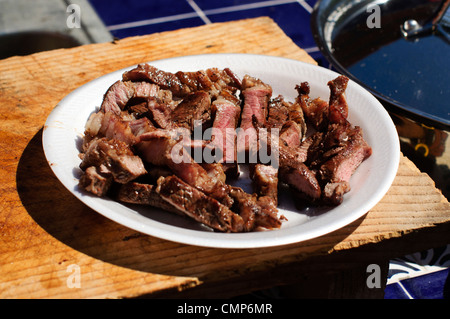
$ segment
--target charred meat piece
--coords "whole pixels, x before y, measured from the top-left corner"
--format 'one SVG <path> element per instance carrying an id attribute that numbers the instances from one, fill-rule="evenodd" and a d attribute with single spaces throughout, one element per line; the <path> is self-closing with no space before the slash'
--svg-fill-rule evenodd
<path id="1" fill-rule="evenodd" d="M 134 136 L 136 137 L 137 141 L 139 140 L 139 136 L 144 133 L 156 130 L 156 128 L 155 127 L 147 117 L 144 117 L 131 121 L 128 123 L 131 131 Z"/>
<path id="2" fill-rule="evenodd" d="M 86 152 L 82 156 L 82 162 L 80 163 L 80 167 L 83 171 L 92 166 L 100 168 L 102 173 L 108 173 L 112 175 L 115 182 L 122 183 L 126 183 L 135 179 L 140 176 L 145 174 L 146 170 L 140 157 L 135 155 L 127 144 L 118 140 L 109 140 L 105 138 L 99 138 L 92 141 L 91 142 Z"/>
<path id="3" fill-rule="evenodd" d="M 362 138 L 362 130 L 358 127 L 353 127 L 348 123 L 343 124 L 333 124 L 329 125 L 327 131 L 315 133 L 309 137 L 310 143 L 308 150 L 307 161 L 306 160 L 307 165 L 315 169 L 319 168 L 324 163 L 339 153 L 346 148 L 353 138 Z"/>
<path id="4" fill-rule="evenodd" d="M 110 140 L 112 139 L 121 141 L 129 145 L 134 145 L 137 141 L 136 137 L 130 127 L 128 121 L 124 121 L 121 117 L 112 112 L 104 112 L 100 111 L 92 114 L 89 118 L 85 126 L 85 142 L 88 142 L 95 137 L 105 137 Z"/>
<path id="5" fill-rule="evenodd" d="M 347 142 L 337 154 L 332 157 L 320 166 L 319 173 L 322 180 L 333 182 L 342 182 L 340 181 L 348 182 L 359 165 L 372 154 L 372 149 L 363 138 L 362 131 L 359 127 L 354 127 L 349 133 Z"/>
<path id="6" fill-rule="evenodd" d="M 292 162 L 285 165 L 280 166 L 279 171 L 279 179 L 288 185 L 292 188 L 306 195 L 306 197 L 312 200 L 316 200 L 320 198 L 322 193 L 320 185 L 315 175 L 304 163 L 296 162 Z"/>
<path id="7" fill-rule="evenodd" d="M 349 80 L 346 76 L 341 75 L 327 83 L 330 89 L 330 95 L 328 103 L 322 99 L 318 98 L 312 100 L 309 95 L 310 93 L 310 88 L 308 82 L 303 82 L 295 87 L 298 92 L 298 96 L 296 100 L 301 107 L 309 123 L 319 131 L 323 131 L 330 124 L 334 123 L 343 124 L 347 122 L 348 112 L 348 107 L 345 95 L 345 91 Z"/>
<path id="8" fill-rule="evenodd" d="M 307 128 L 302 109 L 298 103 L 292 103 L 285 101 L 282 96 L 278 96 L 269 102 L 267 121 L 265 127 L 271 130 L 275 129 L 279 129 L 279 137 L 288 147 L 298 148 L 306 133 Z"/>
<path id="9" fill-rule="evenodd" d="M 79 180 L 79 186 L 89 192 L 100 197 L 106 196 L 113 182 L 113 178 L 111 174 L 106 170 L 102 173 L 100 167 L 90 166 L 83 173 Z"/>
<path id="10" fill-rule="evenodd" d="M 241 111 L 240 106 L 240 100 L 225 90 L 219 96 L 212 104 L 212 110 L 214 117 L 213 124 L 211 130 L 211 144 L 221 152 L 222 157 L 219 161 L 224 167 L 228 175 L 236 177 L 238 174 L 237 151 L 236 138 L 236 131 Z"/>
<path id="11" fill-rule="evenodd" d="M 256 194 L 260 197 L 266 196 L 271 199 L 276 207 L 278 203 L 278 169 L 277 169 L 270 165 L 257 164 L 251 166 L 251 178 L 253 183 L 255 187 Z"/>
<path id="12" fill-rule="evenodd" d="M 273 200 L 268 196 L 262 196 L 258 198 L 257 202 L 261 209 L 256 216 L 256 223 L 257 227 L 268 229 L 276 229 L 281 227 L 283 220 L 288 220 L 284 215 L 278 216 L 278 210 Z"/>
<path id="13" fill-rule="evenodd" d="M 289 120 L 295 122 L 298 126 L 300 130 L 301 134 L 301 140 L 300 138 L 301 141 L 305 135 L 306 137 L 307 127 L 307 126 L 303 111 L 300 104 L 297 102 L 293 103 L 290 103 L 289 110 Z"/>
<path id="14" fill-rule="evenodd" d="M 135 88 L 133 83 L 129 82 L 124 82 L 119 80 L 109 87 L 103 98 L 101 106 L 101 110 L 105 112 L 111 112 L 115 114 L 119 115 L 125 106 L 135 93 Z"/>
<path id="15" fill-rule="evenodd" d="M 176 107 L 170 114 L 171 121 L 179 127 L 183 127 L 191 131 L 193 131 L 196 125 L 202 127 L 211 120 L 211 99 L 208 93 L 204 91 L 195 91 L 184 98 Z"/>
<path id="16" fill-rule="evenodd" d="M 214 68 L 192 72 L 181 72 L 173 73 L 160 70 L 153 66 L 146 64 L 139 64 L 137 67 L 124 73 L 122 77 L 124 81 L 132 81 L 134 82 L 145 81 L 156 84 L 164 89 L 170 90 L 175 97 L 183 97 L 191 93 L 198 91 L 207 91 L 212 97 L 216 97 L 222 90 L 228 87 L 239 87 L 240 83 L 237 81 L 237 77 L 229 70 L 221 70 Z"/>
<path id="17" fill-rule="evenodd" d="M 344 181 L 340 182 L 330 182 L 325 185 L 322 194 L 322 199 L 323 203 L 333 206 L 336 206 L 342 203 L 344 198 L 344 194 L 350 191 L 350 185 L 347 181 Z"/>
<path id="18" fill-rule="evenodd" d="M 301 143 L 303 138 L 303 134 L 302 129 L 299 124 L 293 121 L 289 120 L 289 121 L 285 122 L 281 128 L 280 135 L 279 134 L 280 141 L 290 148 L 295 149 L 299 147 Z"/>
<path id="19" fill-rule="evenodd" d="M 214 229 L 224 232 L 240 232 L 244 231 L 244 223 L 242 217 L 233 212 L 226 206 L 222 204 L 213 198 L 208 196 L 202 192 L 186 183 L 176 176 L 171 176 L 167 177 L 161 177 L 158 182 L 156 191 L 166 202 L 193 219 Z"/>
<path id="20" fill-rule="evenodd" d="M 125 81 L 140 82 L 144 81 L 152 83 L 158 85 L 160 88 L 169 90 L 176 96 L 180 96 L 187 93 L 183 91 L 183 85 L 176 75 L 172 73 L 160 70 L 155 67 L 148 64 L 140 64 L 131 70 L 125 72 L 122 76 L 122 80 Z"/>
<path id="21" fill-rule="evenodd" d="M 343 199 L 343 195 L 350 190 L 349 180 L 359 165 L 372 154 L 372 150 L 363 137 L 363 133 L 360 127 L 354 127 L 347 122 L 343 124 L 330 124 L 326 132 L 318 132 L 314 134 L 305 141 L 309 141 L 309 146 L 307 159 L 306 163 L 314 170 L 317 171 L 317 177 L 323 189 L 322 196 L 323 202 L 327 204 L 337 205 L 341 203 Z"/>
<path id="22" fill-rule="evenodd" d="M 238 153 L 245 153 L 252 152 L 257 149 L 257 140 L 258 142 L 257 132 L 255 126 L 264 126 L 266 121 L 268 104 L 272 94 L 272 88 L 260 80 L 247 75 L 245 75 L 242 84 L 242 93 L 244 104 L 241 115 L 240 130 L 237 137 Z"/>
<path id="23" fill-rule="evenodd" d="M 175 174 L 188 184 L 217 199 L 226 205 L 230 206 L 232 202 L 227 192 L 227 185 L 216 179 L 210 176 L 202 166 L 194 161 L 194 160 L 184 147 L 182 141 L 173 139 L 167 131 L 161 130 L 143 134 L 140 137 L 140 142 L 137 146 L 138 151 L 144 161 L 148 162 L 155 165 L 166 166 L 170 168 Z"/>
<path id="24" fill-rule="evenodd" d="M 345 91 L 349 80 L 346 76 L 341 75 L 335 79 L 327 83 L 330 89 L 329 112 L 329 123 L 336 123 L 345 124 L 347 121 L 348 111 L 348 107 L 345 95 Z"/>
<path id="25" fill-rule="evenodd" d="M 171 128 L 176 125 L 171 121 L 171 109 L 165 104 L 160 102 L 160 100 L 152 97 L 150 97 L 146 100 L 148 112 L 147 113 L 147 117 L 154 123 L 156 127 L 163 128 Z"/>
<path id="26" fill-rule="evenodd" d="M 284 98 L 280 95 L 270 100 L 268 107 L 268 112 L 267 116 L 266 127 L 271 128 L 276 128 L 281 129 L 284 123 L 290 119 L 289 113 L 290 105 L 284 99 Z"/>
<path id="27" fill-rule="evenodd" d="M 242 218 L 244 222 L 244 231 L 250 231 L 259 227 L 269 229 L 281 228 L 281 221 L 277 214 L 276 207 L 271 200 L 266 201 L 267 197 L 263 197 L 261 201 L 254 195 L 247 193 L 238 187 L 232 187 L 230 193 L 234 200 L 234 208 Z"/>
<path id="28" fill-rule="evenodd" d="M 250 194 L 246 193 L 240 188 L 236 187 L 232 187 L 230 193 L 234 201 L 233 210 L 237 212 L 243 220 L 243 229 L 246 231 L 250 231 L 254 229 L 256 220 L 256 215 L 261 209 L 257 204 L 254 198 Z"/>
<path id="29" fill-rule="evenodd" d="M 241 87 L 241 83 L 237 76 L 228 68 L 221 70 L 217 68 L 209 68 L 209 69 L 192 72 L 184 72 L 180 71 L 176 73 L 177 76 L 183 84 L 187 87 L 187 91 L 192 92 L 201 90 L 209 93 L 212 99 L 217 98 L 224 89 L 234 93 L 238 89 Z"/>
<path id="30" fill-rule="evenodd" d="M 172 99 L 171 92 L 169 91 L 161 90 L 159 86 L 146 82 L 141 82 L 121 81 L 119 80 L 110 86 L 105 94 L 101 105 L 100 110 L 104 112 L 111 112 L 117 115 L 119 115 L 131 105 L 135 105 L 140 103 L 151 97 L 157 98 L 164 102 L 171 104 L 175 103 Z"/>
<path id="31" fill-rule="evenodd" d="M 226 173 L 222 164 L 218 163 L 201 163 L 200 165 L 204 168 L 208 175 L 215 180 L 220 181 L 220 182 L 225 184 L 226 182 Z"/>
<path id="32" fill-rule="evenodd" d="M 163 200 L 158 192 L 156 192 L 156 186 L 154 185 L 135 182 L 132 182 L 121 185 L 117 193 L 116 198 L 120 201 L 126 203 L 132 204 L 147 205 L 158 208 L 164 209 L 164 210 L 182 215 L 182 213 L 172 205 Z"/>
<path id="33" fill-rule="evenodd" d="M 314 128 L 320 131 L 326 128 L 328 124 L 328 114 L 329 110 L 328 103 L 318 98 L 311 100 L 310 95 L 310 87 L 308 82 L 303 82 L 295 87 L 298 92 L 298 96 L 296 100 L 296 104 L 298 104 L 302 110 L 303 113 L 306 118 L 307 122 L 311 124 Z"/>

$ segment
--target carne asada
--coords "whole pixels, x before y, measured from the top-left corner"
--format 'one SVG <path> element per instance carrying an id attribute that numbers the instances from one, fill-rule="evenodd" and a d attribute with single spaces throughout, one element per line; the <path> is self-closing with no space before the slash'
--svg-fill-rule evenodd
<path id="1" fill-rule="evenodd" d="M 327 82 L 330 93 L 328 100 L 310 97 L 310 83 L 303 81 L 292 88 L 298 93 L 294 101 L 287 101 L 282 95 L 274 96 L 271 85 L 248 74 L 244 74 L 242 80 L 230 69 L 212 68 L 190 72 L 179 71 L 174 73 L 161 70 L 149 64 L 141 64 L 123 73 L 121 79 L 112 84 L 104 94 L 99 110 L 92 113 L 86 123 L 80 154 L 82 173 L 78 183 L 81 188 L 99 197 L 108 196 L 124 204 L 147 205 L 193 219 L 214 231 L 225 232 L 246 232 L 280 228 L 286 218 L 278 212 L 279 200 L 278 190 L 281 186 L 289 188 L 307 205 L 340 205 L 351 188 L 351 177 L 362 162 L 372 155 L 372 149 L 364 139 L 362 128 L 352 125 L 348 120 L 348 106 L 345 93 L 349 79 L 343 75 Z M 240 165 L 248 166 L 251 191 L 235 186 L 232 182 L 241 179 Z"/>

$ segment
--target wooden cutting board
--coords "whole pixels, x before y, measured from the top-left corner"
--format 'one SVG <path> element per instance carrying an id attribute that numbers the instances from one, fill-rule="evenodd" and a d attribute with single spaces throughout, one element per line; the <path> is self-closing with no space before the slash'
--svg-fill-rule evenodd
<path id="1" fill-rule="evenodd" d="M 371 256 L 380 260 L 449 242 L 450 206 L 427 175 L 422 173 L 408 160 L 402 156 L 397 176 L 390 190 L 379 204 L 359 220 L 330 234 L 301 243 L 262 249 L 214 249 L 179 244 L 145 235 L 115 223 L 86 207 L 61 185 L 52 172 L 46 160 L 42 147 L 42 131 L 46 118 L 61 99 L 73 90 L 89 81 L 108 73 L 138 63 L 165 58 L 194 54 L 239 52 L 281 56 L 311 63 L 316 63 L 306 52 L 295 45 L 270 18 L 262 18 L 207 25 L 199 27 L 124 39 L 110 43 L 86 45 L 78 48 L 55 50 L 22 57 L 13 57 L 0 61 L 0 298 L 128 298 L 142 296 L 177 295 L 180 291 L 207 288 L 208 296 L 228 296 L 296 280 L 296 274 L 278 270 L 291 269 L 311 257 L 336 255 L 341 252 L 356 252 L 340 263 L 345 264 Z"/>

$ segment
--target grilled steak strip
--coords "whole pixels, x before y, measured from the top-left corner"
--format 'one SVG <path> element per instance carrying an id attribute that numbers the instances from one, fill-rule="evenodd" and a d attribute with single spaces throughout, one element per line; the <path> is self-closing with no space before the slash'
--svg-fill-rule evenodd
<path id="1" fill-rule="evenodd" d="M 265 126 L 269 128 L 276 128 L 281 129 L 284 123 L 289 120 L 290 107 L 289 103 L 285 101 L 281 95 L 277 95 L 279 96 L 273 98 L 269 101 L 268 108 L 267 120 L 266 121 Z"/>
<path id="2" fill-rule="evenodd" d="M 160 70 L 153 66 L 146 64 L 139 64 L 137 67 L 124 73 L 122 77 L 124 81 L 132 81 L 134 82 L 145 81 L 156 84 L 164 89 L 170 90 L 175 97 L 183 97 L 191 93 L 198 91 L 207 91 L 212 97 L 216 97 L 224 88 L 238 88 L 241 84 L 237 81 L 237 77 L 229 70 L 220 70 L 216 68 L 212 68 L 195 72 L 181 72 L 173 73 Z"/>
<path id="3" fill-rule="evenodd" d="M 241 115 L 240 129 L 237 138 L 238 152 L 241 153 L 256 152 L 258 140 L 255 124 L 258 126 L 264 126 L 266 121 L 268 104 L 272 93 L 272 88 L 258 79 L 245 75 L 242 84 L 242 93 L 244 104 Z"/>
<path id="4" fill-rule="evenodd" d="M 296 149 L 300 146 L 303 136 L 302 127 L 301 129 L 300 125 L 295 122 L 291 120 L 290 120 L 286 122 L 285 122 L 282 127 L 279 134 L 280 141 L 290 148 L 295 149 Z"/>
<path id="5" fill-rule="evenodd" d="M 196 163 L 184 147 L 182 141 L 173 139 L 167 131 L 159 130 L 140 135 L 140 141 L 136 147 L 143 160 L 151 164 L 169 167 L 177 176 L 190 185 L 215 198 L 227 206 L 231 206 L 232 201 L 228 194 L 228 186 L 220 181 L 210 176 L 200 164 Z"/>
<path id="6" fill-rule="evenodd" d="M 137 82 L 146 81 L 158 85 L 160 88 L 169 90 L 176 96 L 180 96 L 189 92 L 183 92 L 183 85 L 176 75 L 172 73 L 160 70 L 153 66 L 146 64 L 140 64 L 131 70 L 124 72 L 122 76 L 122 81 L 128 81 Z"/>
<path id="7" fill-rule="evenodd" d="M 217 230 L 224 232 L 240 232 L 244 231 L 244 223 L 242 217 L 231 211 L 227 206 L 223 205 L 216 200 L 206 195 L 202 192 L 186 183 L 176 176 L 160 177 L 157 183 L 157 192 L 165 201 L 171 205 L 197 221 Z"/>
<path id="8" fill-rule="evenodd" d="M 105 112 L 99 111 L 99 112 L 91 114 L 85 126 L 84 144 L 87 144 L 91 140 L 96 137 L 104 137 L 107 139 L 112 139 L 121 141 L 129 145 L 133 145 L 136 143 L 137 139 L 130 127 L 128 121 L 124 121 L 121 117 L 112 112 Z M 83 147 L 86 148 L 86 145 Z"/>
<path id="9" fill-rule="evenodd" d="M 336 206 L 342 203 L 343 202 L 344 194 L 350 191 L 350 186 L 349 182 L 341 181 L 343 182 L 330 182 L 325 185 L 323 189 L 322 197 L 323 203 Z"/>
<path id="10" fill-rule="evenodd" d="M 335 79 L 327 83 L 330 89 L 329 112 L 329 123 L 338 123 L 343 124 L 347 122 L 348 111 L 348 107 L 345 95 L 345 91 L 349 80 L 346 76 L 341 75 Z"/>
<path id="11" fill-rule="evenodd" d="M 262 197 L 262 200 L 258 199 L 256 195 L 247 193 L 238 187 L 232 187 L 230 193 L 234 201 L 234 209 L 242 218 L 244 222 L 244 231 L 250 231 L 258 227 L 269 229 L 281 228 L 281 221 L 277 214 L 277 210 L 272 201 L 266 200 L 269 197 Z"/>
<path id="12" fill-rule="evenodd" d="M 279 171 L 279 179 L 291 187 L 304 194 L 313 201 L 320 198 L 322 193 L 320 185 L 315 175 L 304 163 L 297 162 L 293 162 L 288 165 L 284 165 L 280 166 Z"/>
<path id="13" fill-rule="evenodd" d="M 204 91 L 195 91 L 184 98 L 176 107 L 170 114 L 171 121 L 177 125 L 178 127 L 182 127 L 192 131 L 194 130 L 195 126 L 204 126 L 211 121 L 211 99 L 208 93 Z"/>
<path id="14" fill-rule="evenodd" d="M 222 157 L 219 161 L 224 168 L 228 176 L 237 177 L 239 173 L 237 157 L 236 132 L 241 111 L 240 106 L 240 100 L 226 90 L 224 90 L 212 104 L 212 111 L 214 115 L 214 119 L 211 131 L 211 144 L 221 151 Z"/>
<path id="15" fill-rule="evenodd" d="M 86 168 L 79 180 L 79 186 L 89 192 L 97 196 L 101 197 L 106 196 L 113 182 L 113 178 L 111 174 L 105 170 L 106 172 L 102 173 L 100 167 L 91 166 Z"/>
<path id="16" fill-rule="evenodd" d="M 119 80 L 112 84 L 104 95 L 100 110 L 104 112 L 111 112 L 117 115 L 121 115 L 121 112 L 129 108 L 129 107 L 140 103 L 151 97 L 156 98 L 161 102 L 159 103 L 167 104 L 169 108 L 174 108 L 172 107 L 178 103 L 172 99 L 172 94 L 170 91 L 162 89 L 157 85 L 146 82 L 141 82 L 123 81 Z"/>
<path id="17" fill-rule="evenodd" d="M 327 128 L 328 122 L 328 114 L 329 110 L 328 103 L 324 101 L 319 98 L 312 100 L 309 95 L 310 93 L 310 87 L 308 82 L 303 82 L 295 87 L 298 92 L 298 96 L 296 99 L 296 104 L 300 106 L 305 117 L 307 122 L 311 124 L 314 128 L 321 131 Z"/>
<path id="18" fill-rule="evenodd" d="M 348 140 L 339 152 L 320 166 L 319 172 L 322 180 L 333 182 L 342 182 L 340 181 L 348 182 L 356 169 L 360 164 L 372 154 L 372 150 L 363 138 L 362 131 L 359 127 L 355 127 L 349 130 Z"/>
<path id="19" fill-rule="evenodd" d="M 177 209 L 166 201 L 162 199 L 160 195 L 156 190 L 156 186 L 154 185 L 135 182 L 131 182 L 121 185 L 118 191 L 116 196 L 117 200 L 122 202 L 131 204 L 148 205 L 154 207 L 163 209 L 170 212 L 176 213 L 180 215 L 185 215 Z"/>
<path id="20" fill-rule="evenodd" d="M 119 80 L 112 84 L 104 95 L 103 100 L 101 106 L 101 110 L 105 112 L 111 112 L 117 115 L 119 115 L 125 106 L 135 93 L 135 88 L 133 83 L 129 82 L 124 82 Z"/>
<path id="21" fill-rule="evenodd" d="M 80 163 L 80 167 L 83 171 L 92 166 L 100 168 L 102 173 L 110 173 L 113 177 L 115 182 L 122 183 L 126 183 L 133 180 L 142 175 L 146 174 L 146 170 L 140 157 L 135 155 L 127 144 L 118 140 L 109 140 L 105 138 L 100 138 L 92 141 L 87 150 L 82 157 L 82 162 Z"/>
<path id="22" fill-rule="evenodd" d="M 278 203 L 278 170 L 271 165 L 257 164 L 255 165 L 250 165 L 251 170 L 250 172 L 256 194 L 260 197 L 266 196 L 272 200 L 276 207 Z"/>

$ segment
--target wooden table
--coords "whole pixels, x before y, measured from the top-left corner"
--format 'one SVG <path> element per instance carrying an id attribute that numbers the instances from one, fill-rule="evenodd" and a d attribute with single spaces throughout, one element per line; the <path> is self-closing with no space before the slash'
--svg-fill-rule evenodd
<path id="1" fill-rule="evenodd" d="M 450 206 L 427 175 L 422 173 L 402 155 L 397 176 L 390 190 L 378 205 L 358 220 L 330 234 L 300 243 L 264 249 L 213 249 L 179 244 L 145 235 L 115 223 L 86 207 L 61 185 L 52 172 L 45 158 L 41 141 L 43 126 L 47 117 L 60 100 L 71 91 L 93 79 L 113 71 L 142 62 L 191 54 L 229 52 L 253 53 L 287 57 L 311 63 L 316 62 L 292 42 L 272 20 L 263 17 L 124 39 L 119 41 L 39 53 L 23 57 L 13 57 L 0 61 L 0 208 L 0 298 L 83 298 L 186 297 L 230 297 L 277 285 L 289 285 L 284 291 L 290 290 L 291 296 L 308 297 L 382 297 L 384 284 L 379 288 L 367 288 L 368 264 L 377 264 L 385 276 L 388 259 L 450 242 Z"/>

